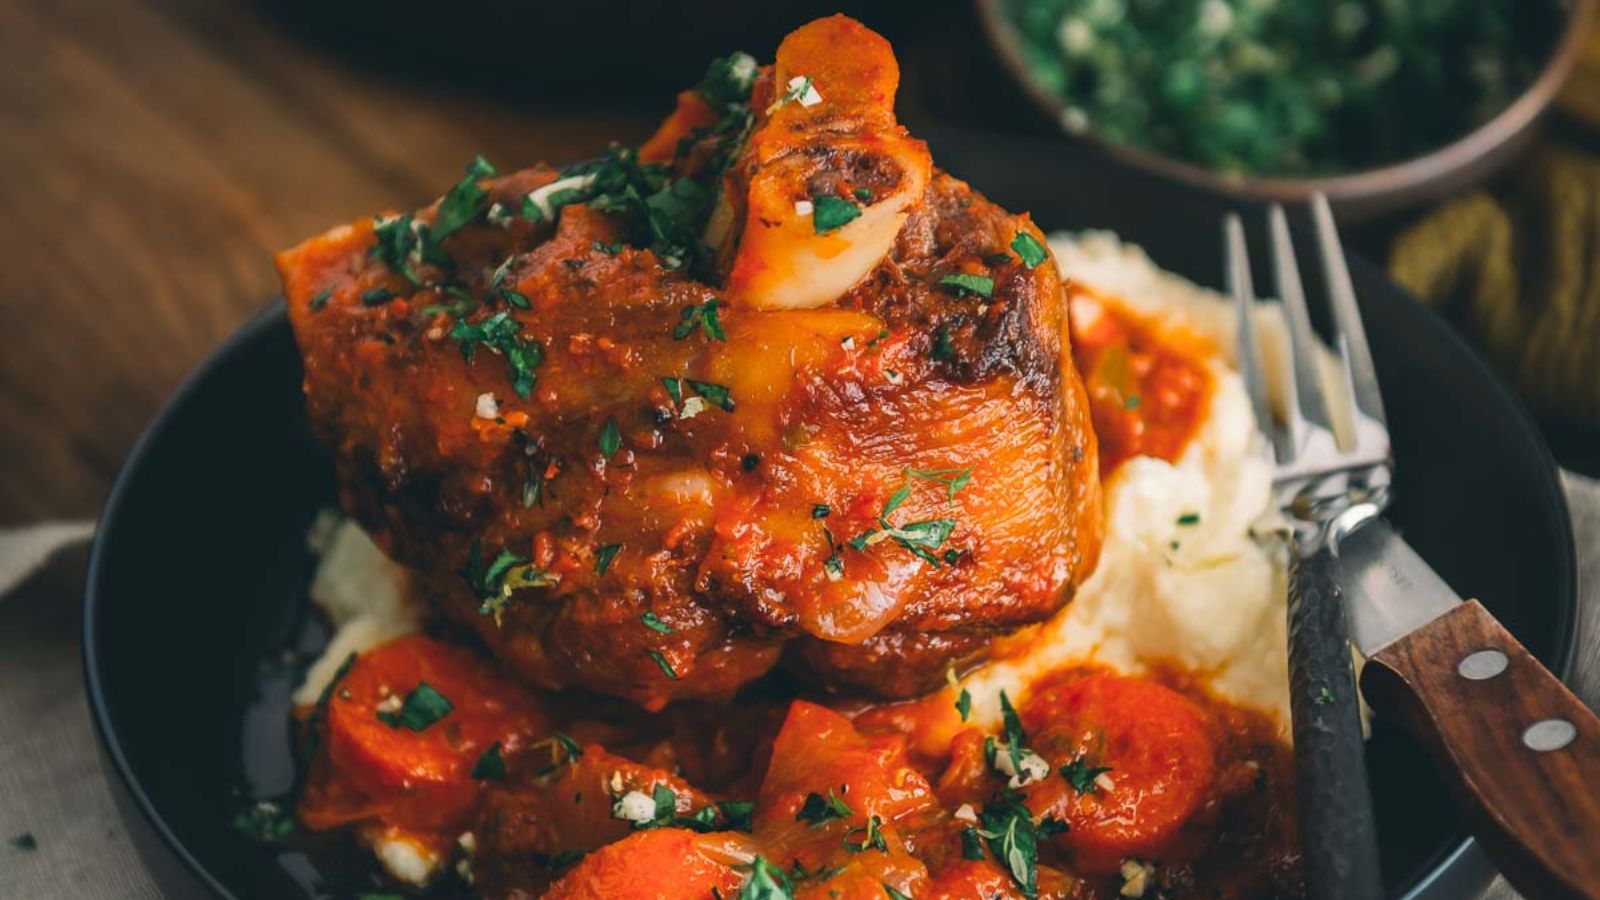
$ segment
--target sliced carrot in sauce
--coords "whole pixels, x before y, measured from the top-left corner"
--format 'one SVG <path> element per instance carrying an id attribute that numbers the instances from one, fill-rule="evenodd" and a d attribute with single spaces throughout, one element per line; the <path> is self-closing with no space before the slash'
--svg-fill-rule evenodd
<path id="1" fill-rule="evenodd" d="M 747 838 L 736 834 L 722 833 L 700 834 L 684 829 L 666 828 L 639 832 L 590 853 L 543 895 L 548 900 L 706 900 L 714 889 L 724 898 L 737 897 L 743 874 L 733 866 L 749 860 L 753 854 Z"/>
<path id="2" fill-rule="evenodd" d="M 496 743 L 503 760 L 545 732 L 544 718 L 533 699 L 492 664 L 470 650 L 420 636 L 406 636 L 361 654 L 329 695 L 322 741 L 298 813 L 308 828 L 325 829 L 364 819 L 424 831 L 457 827 L 469 819 L 484 783 L 471 773 Z M 417 700 L 407 716 L 407 698 L 442 698 L 449 706 Z"/>
<path id="3" fill-rule="evenodd" d="M 1019 712 L 1032 748 L 1052 763 L 1052 775 L 1025 789 L 1027 804 L 1038 817 L 1051 816 L 1065 821 L 1071 829 L 1051 840 L 1072 852 L 1079 868 L 1088 871 L 1114 870 L 1126 856 L 1152 857 L 1170 848 L 1183 825 L 1204 802 L 1215 773 L 1215 750 L 1202 709 L 1180 693 L 1150 680 L 1095 672 L 1070 678 L 1039 689 Z M 1094 769 L 1108 769 L 1097 784 Z"/>

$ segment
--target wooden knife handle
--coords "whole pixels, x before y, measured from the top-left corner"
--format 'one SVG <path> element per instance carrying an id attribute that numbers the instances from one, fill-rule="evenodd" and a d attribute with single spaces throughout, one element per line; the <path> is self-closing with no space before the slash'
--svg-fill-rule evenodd
<path id="1" fill-rule="evenodd" d="M 1378 652 L 1368 662 L 1361 678 L 1364 697 L 1379 715 L 1395 720 L 1425 744 L 1467 812 L 1477 838 L 1513 886 L 1530 898 L 1600 898 L 1600 720 L 1476 601 L 1468 601 Z"/>

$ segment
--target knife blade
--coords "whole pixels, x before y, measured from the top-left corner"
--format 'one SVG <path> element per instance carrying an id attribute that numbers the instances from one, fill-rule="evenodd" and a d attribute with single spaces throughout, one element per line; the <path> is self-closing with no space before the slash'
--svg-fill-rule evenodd
<path id="1" fill-rule="evenodd" d="M 1463 600 L 1411 547 L 1383 517 L 1376 517 L 1340 540 L 1335 551 L 1341 567 L 1352 640 L 1364 656 L 1371 657 L 1385 647 L 1448 612 Z"/>

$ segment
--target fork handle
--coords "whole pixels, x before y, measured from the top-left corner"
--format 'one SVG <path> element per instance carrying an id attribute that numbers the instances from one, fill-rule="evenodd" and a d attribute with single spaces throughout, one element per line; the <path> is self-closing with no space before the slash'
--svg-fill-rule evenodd
<path id="1" fill-rule="evenodd" d="M 1534 898 L 1600 898 L 1600 720 L 1474 599 L 1463 603 L 1376 653 L 1363 669 L 1362 686 L 1368 701 L 1380 714 L 1396 720 L 1426 745 L 1471 820 L 1473 831 L 1501 871 L 1520 892 Z"/>
<path id="2" fill-rule="evenodd" d="M 1364 746 L 1344 602 L 1340 592 L 1335 557 L 1323 541 L 1315 550 L 1295 549 L 1289 565 L 1289 675 L 1299 828 L 1311 897 L 1317 900 L 1378 900 L 1384 896 L 1378 860 L 1375 824 L 1364 757 Z"/>

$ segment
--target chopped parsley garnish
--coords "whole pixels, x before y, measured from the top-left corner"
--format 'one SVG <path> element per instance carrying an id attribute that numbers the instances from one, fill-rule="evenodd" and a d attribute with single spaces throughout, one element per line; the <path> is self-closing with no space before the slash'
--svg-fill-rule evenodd
<path id="1" fill-rule="evenodd" d="M 471 772 L 471 778 L 478 780 L 503 780 L 506 775 L 506 768 L 502 753 L 501 744 L 497 741 L 480 755 Z"/>
<path id="2" fill-rule="evenodd" d="M 1137 394 L 1131 394 L 1126 397 L 1124 404 L 1125 410 L 1134 410 L 1138 409 L 1141 403 L 1141 397 Z"/>
<path id="3" fill-rule="evenodd" d="M 793 886 L 786 873 L 770 863 L 758 853 L 751 862 L 749 874 L 741 885 L 737 900 L 793 900 Z"/>
<path id="4" fill-rule="evenodd" d="M 534 587 L 548 587 L 558 582 L 558 577 L 528 563 L 528 559 L 503 548 L 492 561 L 485 564 L 481 542 L 474 541 L 469 552 L 467 566 L 461 573 L 480 600 L 479 614 L 500 616 L 511 594 L 518 589 Z"/>
<path id="5" fill-rule="evenodd" d="M 870 204 L 874 199 L 874 193 L 870 188 L 864 187 L 857 187 L 852 192 L 853 196 L 859 201 L 865 204 Z"/>
<path id="6" fill-rule="evenodd" d="M 449 700 L 423 680 L 406 697 L 398 712 L 379 711 L 376 718 L 393 728 L 405 728 L 415 732 L 423 731 L 448 715 L 454 709 Z"/>
<path id="7" fill-rule="evenodd" d="M 664 675 L 673 680 L 677 680 L 679 676 L 670 662 L 660 651 L 653 649 L 649 649 L 646 651 Z"/>
<path id="8" fill-rule="evenodd" d="M 948 329 L 944 326 L 940 326 L 935 333 L 931 357 L 936 361 L 946 361 L 954 358 L 956 354 Z"/>
<path id="9" fill-rule="evenodd" d="M 1048 259 L 1048 254 L 1044 246 L 1027 231 L 1018 231 L 1010 245 L 1018 255 L 1026 267 L 1031 270 Z"/>
<path id="10" fill-rule="evenodd" d="M 1027 734 L 1022 725 L 1019 718 L 1004 689 L 999 692 L 1004 737 L 1014 772 L 1021 773 L 1023 770 L 1022 755 L 1027 742 Z"/>
<path id="11" fill-rule="evenodd" d="M 1319 692 L 1313 701 L 1318 705 L 1326 705 L 1334 703 L 1337 700 L 1336 695 L 1327 687 L 1325 686 L 1320 688 Z"/>
<path id="12" fill-rule="evenodd" d="M 724 821 L 724 825 L 727 829 L 748 832 L 752 830 L 752 819 L 755 803 L 751 801 L 724 800 L 717 802 L 717 806 L 722 814 Z"/>
<path id="13" fill-rule="evenodd" d="M 811 515 L 812 519 L 823 519 L 828 517 L 831 513 L 831 507 L 826 504 L 816 504 L 812 506 Z"/>
<path id="14" fill-rule="evenodd" d="M 324 308 L 331 298 L 333 293 L 332 289 L 326 289 L 311 298 L 308 304 L 309 309 L 314 312 L 319 311 Z"/>
<path id="15" fill-rule="evenodd" d="M 912 900 L 909 896 L 885 882 L 882 886 L 889 900 Z"/>
<path id="16" fill-rule="evenodd" d="M 1180 526 L 1194 526 L 1199 524 L 1201 520 L 1201 515 L 1197 512 L 1187 512 L 1177 517 L 1176 524 Z"/>
<path id="17" fill-rule="evenodd" d="M 681 340 L 689 336 L 698 328 L 708 341 L 721 341 L 726 342 L 727 338 L 720 324 L 718 316 L 718 298 L 712 297 L 703 303 L 684 307 L 680 315 L 680 320 L 673 332 L 674 339 Z"/>
<path id="18" fill-rule="evenodd" d="M 981 836 L 976 828 L 970 827 L 961 831 L 962 851 L 963 858 L 976 861 L 984 859 L 984 851 Z"/>
<path id="19" fill-rule="evenodd" d="M 883 853 L 888 854 L 888 848 L 881 830 L 882 820 L 878 815 L 871 815 L 865 826 L 858 826 L 847 831 L 843 838 L 843 846 L 854 852 L 862 852 L 868 849 L 876 849 Z M 859 838 L 852 837 L 860 834 Z"/>
<path id="20" fill-rule="evenodd" d="M 841 546 L 836 540 L 831 530 L 827 526 L 823 526 L 823 531 L 830 554 L 824 561 L 824 570 L 829 580 L 837 580 L 843 577 L 844 571 L 844 565 L 843 560 L 839 553 Z"/>
<path id="21" fill-rule="evenodd" d="M 235 814 L 231 823 L 237 831 L 260 843 L 277 843 L 291 836 L 297 830 L 297 823 L 292 813 L 275 800 L 254 801 L 249 807 Z M 9 840 L 12 845 L 25 850 L 36 849 L 37 844 L 30 833 Z"/>
<path id="22" fill-rule="evenodd" d="M 640 616 L 641 620 L 645 626 L 658 633 L 665 634 L 671 634 L 675 633 L 675 629 L 663 621 L 651 611 L 647 611 Z"/>
<path id="23" fill-rule="evenodd" d="M 777 109 L 799 100 L 804 97 L 812 90 L 814 80 L 809 76 L 801 76 L 790 80 L 790 86 L 786 92 L 767 108 L 769 114 Z"/>
<path id="24" fill-rule="evenodd" d="M 616 453 L 620 446 L 621 438 L 618 424 L 614 418 L 608 418 L 602 427 L 598 440 L 598 446 L 603 456 L 609 458 Z"/>
<path id="25" fill-rule="evenodd" d="M 626 244 L 621 242 L 605 243 L 598 241 L 593 241 L 593 248 L 599 252 L 614 256 L 620 253 Z"/>
<path id="26" fill-rule="evenodd" d="M 698 413 L 705 403 L 714 405 L 728 412 L 733 412 L 736 406 L 728 388 L 722 385 L 685 378 L 668 376 L 660 379 L 674 405 L 682 405 L 681 418 L 688 418 Z M 689 402 L 685 402 L 686 394 L 689 398 Z"/>
<path id="27" fill-rule="evenodd" d="M 476 219 L 481 214 L 488 192 L 478 182 L 496 175 L 494 168 L 480 154 L 467 165 L 463 179 L 451 188 L 441 200 L 430 233 L 431 240 L 437 244 Z"/>
<path id="28" fill-rule="evenodd" d="M 1006 869 L 1025 897 L 1034 900 L 1038 895 L 1037 875 L 1038 857 L 1038 841 L 1045 829 L 1053 833 L 1061 829 L 1059 823 L 1044 829 L 1035 825 L 1031 812 L 1023 802 L 1020 794 L 1007 790 L 982 811 L 977 835 L 984 839 L 990 852 L 999 864 Z"/>
<path id="29" fill-rule="evenodd" d="M 956 527 L 956 519 L 946 518 L 917 521 L 896 525 L 889 522 L 888 517 L 910 498 L 912 478 L 939 482 L 946 486 L 947 502 L 953 503 L 955 494 L 968 485 L 971 479 L 971 469 L 951 469 L 925 470 L 907 467 L 905 471 L 905 482 L 887 500 L 878 518 L 878 528 L 870 529 L 848 541 L 848 545 L 858 551 L 884 540 L 892 540 L 935 568 L 941 566 L 940 558 L 935 555 Z M 952 561 L 947 553 L 946 561 Z"/>
<path id="30" fill-rule="evenodd" d="M 360 301 L 363 305 L 369 307 L 383 305 L 394 299 L 396 295 L 392 290 L 385 288 L 375 288 L 361 293 Z"/>
<path id="31" fill-rule="evenodd" d="M 812 196 L 813 211 L 812 215 L 814 232 L 818 234 L 825 234 L 841 228 L 861 215 L 861 209 L 849 201 L 832 194 L 816 194 Z"/>
<path id="32" fill-rule="evenodd" d="M 960 692 L 956 702 L 955 707 L 959 714 L 962 722 L 968 721 L 972 705 L 972 698 L 970 692 L 964 688 Z"/>
<path id="33" fill-rule="evenodd" d="M 974 294 L 987 298 L 992 298 L 994 287 L 994 279 L 989 276 L 961 273 L 943 276 L 939 279 L 938 284 L 945 287 L 952 288 L 957 294 Z"/>
<path id="34" fill-rule="evenodd" d="M 831 820 L 852 818 L 854 814 L 850 806 L 830 788 L 826 798 L 815 792 L 808 793 L 794 820 L 807 822 L 812 827 L 817 827 Z"/>
<path id="35" fill-rule="evenodd" d="M 604 575 L 623 546 L 621 543 L 602 546 L 596 550 L 594 570 L 597 575 Z"/>
<path id="36" fill-rule="evenodd" d="M 458 318 L 448 336 L 458 342 L 464 359 L 469 363 L 473 361 L 477 348 L 481 346 L 506 358 L 509 377 L 514 391 L 523 399 L 528 399 L 536 378 L 534 370 L 544 362 L 544 346 L 536 340 L 524 340 L 521 336 L 521 323 L 511 317 L 508 310 L 501 310 L 475 324 Z"/>
<path id="37" fill-rule="evenodd" d="M 529 749 L 534 750 L 544 747 L 549 747 L 551 761 L 534 772 L 538 776 L 548 775 L 581 757 L 583 752 L 580 746 L 568 735 L 558 732 L 534 745 Z"/>
<path id="38" fill-rule="evenodd" d="M 1113 771 L 1112 767 L 1090 766 L 1085 756 L 1080 755 L 1059 770 L 1060 774 L 1079 795 L 1098 793 L 1097 778 L 1101 775 Z"/>

